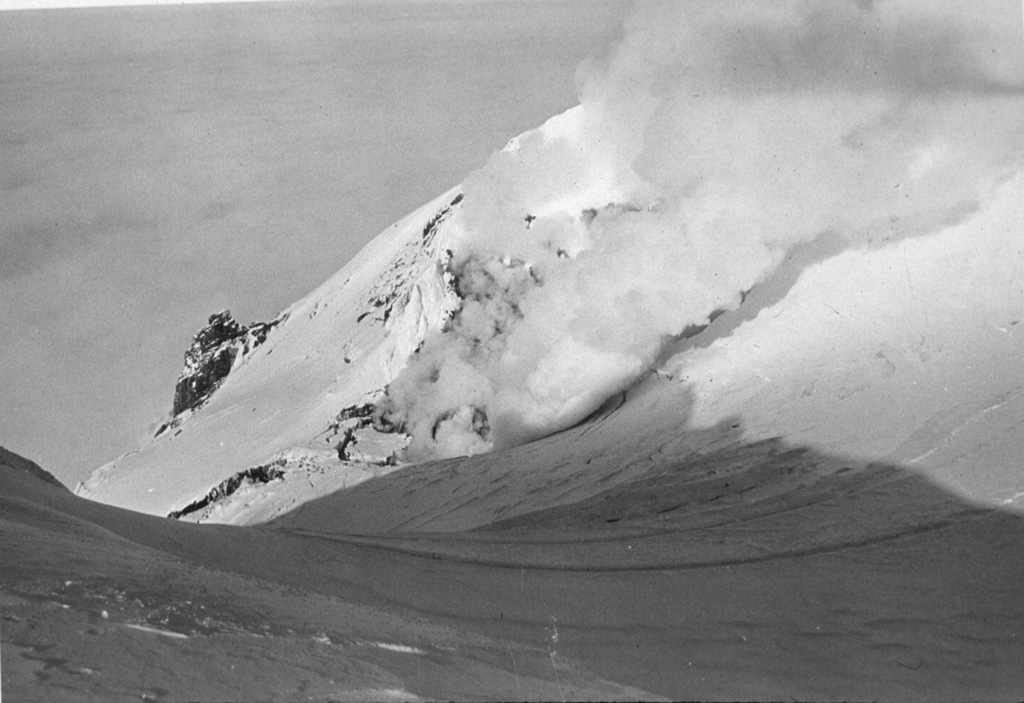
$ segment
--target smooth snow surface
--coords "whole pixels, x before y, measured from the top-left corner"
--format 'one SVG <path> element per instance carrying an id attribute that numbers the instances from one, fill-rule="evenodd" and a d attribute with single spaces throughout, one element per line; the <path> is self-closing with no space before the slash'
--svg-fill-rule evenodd
<path id="1" fill-rule="evenodd" d="M 560 654 L 553 672 L 550 652 L 532 640 L 487 635 L 447 618 L 414 614 L 390 595 L 382 598 L 350 578 L 360 573 L 397 584 L 413 582 L 413 572 L 387 574 L 346 559 L 332 544 L 314 539 L 282 537 L 264 530 L 188 525 L 85 501 L 20 466 L 29 462 L 0 449 L 0 607 L 3 613 L 3 692 L 5 700 L 69 700 L 105 702 L 119 700 L 399 701 L 442 700 L 664 699 L 639 687 L 620 685 L 600 676 L 574 656 Z"/>
<path id="2" fill-rule="evenodd" d="M 185 524 L 83 500 L 33 474 L 0 466 L 0 604 L 3 614 L 3 692 L 14 700 L 501 700 L 1018 700 L 1024 679 L 1019 663 L 1024 655 L 1024 518 L 1004 511 L 974 507 L 911 470 L 881 463 L 868 466 L 775 439 L 751 443 L 729 425 L 702 431 L 666 431 L 667 396 L 650 394 L 566 435 L 603 453 L 558 454 L 565 437 L 549 438 L 511 451 L 402 469 L 308 503 L 267 528 Z M 645 439 L 645 455 L 623 441 L 615 415 L 630 412 L 657 419 L 653 426 L 633 425 Z M 604 452 L 617 453 L 620 470 L 594 476 Z M 688 442 L 701 450 L 684 456 L 679 447 Z"/>

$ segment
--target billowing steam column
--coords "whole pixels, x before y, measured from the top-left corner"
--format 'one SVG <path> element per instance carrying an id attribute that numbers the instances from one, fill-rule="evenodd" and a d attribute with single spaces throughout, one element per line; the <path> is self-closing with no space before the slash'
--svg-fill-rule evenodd
<path id="1" fill-rule="evenodd" d="M 570 426 L 649 372 L 667 342 L 717 312 L 739 307 L 743 293 L 767 278 L 794 247 L 828 234 L 848 247 L 868 247 L 931 233 L 969 212 L 1020 163 L 1024 121 L 1020 53 L 996 50 L 1010 45 L 1005 26 L 990 15 L 1007 9 L 997 1 L 973 4 L 970 11 L 924 0 L 907 2 L 793 1 L 754 3 L 665 2 L 642 5 L 632 17 L 625 40 L 608 59 L 581 72 L 581 105 L 514 141 L 465 182 L 464 235 L 453 247 L 450 269 L 458 283 L 462 306 L 443 330 L 428 340 L 392 385 L 382 406 L 413 434 L 410 459 L 457 455 L 515 444 Z"/>

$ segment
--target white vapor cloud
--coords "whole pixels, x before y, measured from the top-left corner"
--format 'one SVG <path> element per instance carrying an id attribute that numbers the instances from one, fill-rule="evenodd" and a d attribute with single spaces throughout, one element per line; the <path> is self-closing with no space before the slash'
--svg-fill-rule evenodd
<path id="1" fill-rule="evenodd" d="M 380 408 L 412 433 L 409 459 L 468 454 L 520 443 L 572 425 L 649 372 L 668 342 L 720 311 L 737 308 L 745 292 L 768 276 L 792 248 L 827 233 L 856 246 L 875 246 L 891 238 L 926 234 L 979 203 L 986 193 L 1020 166 L 1024 146 L 1023 57 L 1019 5 L 1011 0 L 948 4 L 926 0 L 879 0 L 688 2 L 673 1 L 638 4 L 615 51 L 579 70 L 581 106 L 511 143 L 464 183 L 464 237 L 455 243 L 450 265 L 465 303 L 444 331 L 430 338 L 392 385 Z"/>

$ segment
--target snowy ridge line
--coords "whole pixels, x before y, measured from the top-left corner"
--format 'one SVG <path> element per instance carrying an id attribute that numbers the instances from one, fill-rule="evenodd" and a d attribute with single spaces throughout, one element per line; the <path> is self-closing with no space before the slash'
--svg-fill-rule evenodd
<path id="1" fill-rule="evenodd" d="M 16 472 L 30 475 L 40 479 L 45 482 L 63 489 L 68 490 L 66 486 L 57 478 L 34 462 L 24 458 L 0 446 L 0 469 L 9 469 Z"/>
<path id="2" fill-rule="evenodd" d="M 389 329 L 389 322 L 397 304 L 402 311 L 409 304 L 417 281 L 434 265 L 447 284 L 451 281 L 445 274 L 452 253 L 450 249 L 440 250 L 435 244 L 441 225 L 450 218 L 454 210 L 463 200 L 464 196 L 460 191 L 448 204 L 440 208 L 423 226 L 420 236 L 407 241 L 400 254 L 393 259 L 387 269 L 381 273 L 371 290 L 366 303 L 369 307 L 355 319 L 358 324 L 370 315 L 380 311 L 380 317 L 373 318 Z"/>
<path id="3" fill-rule="evenodd" d="M 137 452 L 129 453 L 97 469 L 76 491 L 84 497 L 165 516 L 195 502 L 196 487 L 221 485 L 292 450 L 314 450 L 331 441 L 347 473 L 359 465 L 383 467 L 406 440 L 401 437 L 360 426 L 346 444 L 343 434 L 354 422 L 339 422 L 345 410 L 377 399 L 431 330 L 440 329 L 460 303 L 445 266 L 464 197 L 456 186 L 383 231 L 329 280 L 282 312 L 274 329 L 273 342 L 257 348 L 250 344 L 244 359 L 236 355 L 229 374 L 217 380 L 216 391 L 196 408 L 173 419 L 174 432 L 164 431 Z M 296 485 L 284 485 L 264 507 L 279 500 L 284 506 L 308 499 Z M 318 460 L 321 475 L 336 473 L 337 462 Z"/>

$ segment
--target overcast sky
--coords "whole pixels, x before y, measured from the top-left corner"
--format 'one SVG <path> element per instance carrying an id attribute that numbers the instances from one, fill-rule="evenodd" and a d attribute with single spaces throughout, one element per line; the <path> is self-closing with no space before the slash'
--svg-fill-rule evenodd
<path id="1" fill-rule="evenodd" d="M 613 42 L 626 9 L 622 2 L 430 3 L 415 0 L 373 5 L 338 3 L 230 4 L 9 13 L 0 18 L 0 320 L 0 445 L 34 459 L 72 485 L 105 461 L 139 446 L 167 416 L 185 350 L 210 313 L 229 307 L 242 323 L 270 318 L 333 274 L 367 241 L 395 220 L 461 180 L 511 137 L 576 103 L 576 64 Z"/>
<path id="2" fill-rule="evenodd" d="M 174 5 L 197 4 L 209 4 L 213 2 L 256 2 L 264 0 L 0 0 L 0 11 L 9 10 L 75 8 L 146 5 Z"/>

